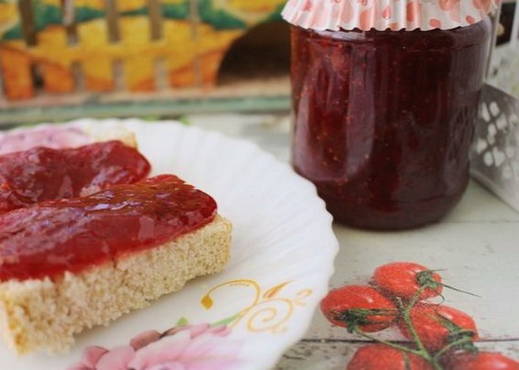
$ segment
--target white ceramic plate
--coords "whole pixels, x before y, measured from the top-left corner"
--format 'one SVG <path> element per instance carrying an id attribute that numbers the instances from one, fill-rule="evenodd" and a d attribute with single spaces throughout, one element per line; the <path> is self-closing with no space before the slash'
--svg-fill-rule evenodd
<path id="1" fill-rule="evenodd" d="M 312 185 L 293 173 L 288 166 L 279 162 L 252 144 L 173 122 L 150 123 L 136 120 L 106 121 L 81 120 L 73 124 L 84 125 L 121 123 L 136 133 L 140 149 L 152 163 L 154 174 L 173 173 L 211 194 L 219 202 L 219 212 L 234 223 L 232 258 L 224 273 L 191 282 L 180 292 L 164 297 L 147 309 L 126 315 L 105 328 L 97 328 L 78 336 L 76 344 L 69 354 L 54 356 L 36 354 L 17 358 L 2 345 L 0 349 L 0 369 L 39 370 L 65 369 L 80 361 L 86 347 L 96 345 L 112 351 L 105 353 L 103 349 L 89 351 L 91 358 L 76 369 L 92 369 L 111 370 L 127 369 L 121 363 L 128 363 L 128 358 L 133 357 L 133 364 L 138 370 L 175 369 L 203 370 L 236 369 L 267 369 L 273 367 L 284 351 L 303 336 L 311 320 L 315 308 L 326 292 L 338 244 L 331 227 L 332 220 Z M 141 332 L 153 329 L 161 332 L 186 323 L 198 326 L 189 326 L 135 351 L 129 347 L 130 340 Z M 208 329 L 203 323 L 227 325 L 227 329 Z"/>

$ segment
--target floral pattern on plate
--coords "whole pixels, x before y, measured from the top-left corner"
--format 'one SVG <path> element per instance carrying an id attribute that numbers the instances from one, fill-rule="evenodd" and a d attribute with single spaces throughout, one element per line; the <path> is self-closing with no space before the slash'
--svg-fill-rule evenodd
<path id="1" fill-rule="evenodd" d="M 156 331 L 150 331 L 144 332 L 131 339 L 128 345 L 117 347 L 111 350 L 97 346 L 93 346 L 86 349 L 80 362 L 70 367 L 69 370 L 182 370 L 186 369 L 193 370 L 205 370 L 238 369 L 240 363 L 239 354 L 240 342 L 228 337 L 232 330 L 225 325 L 212 326 L 208 324 L 200 324 L 175 327 L 161 334 Z"/>
<path id="2" fill-rule="evenodd" d="M 292 282 L 288 281 L 280 283 L 264 291 L 258 282 L 246 278 L 224 282 L 213 287 L 201 298 L 200 303 L 207 311 L 214 307 L 212 295 L 215 291 L 228 287 L 239 287 L 253 291 L 254 297 L 250 304 L 232 316 L 213 324 L 206 323 L 189 326 L 187 318 L 181 318 L 175 327 L 162 333 L 155 330 L 146 331 L 131 339 L 128 345 L 116 347 L 110 350 L 99 346 L 91 346 L 86 348 L 80 361 L 67 369 L 70 370 L 226 370 L 239 369 L 241 341 L 232 336 L 232 328 L 243 322 L 248 332 L 269 332 L 274 333 L 286 330 L 285 325 L 296 307 L 305 305 L 305 299 L 313 293 L 309 288 L 297 292 L 295 297 L 281 295 L 282 290 Z"/>

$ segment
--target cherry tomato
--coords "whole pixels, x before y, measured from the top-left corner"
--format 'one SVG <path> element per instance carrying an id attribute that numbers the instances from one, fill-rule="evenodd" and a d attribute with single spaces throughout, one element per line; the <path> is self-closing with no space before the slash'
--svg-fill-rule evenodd
<path id="1" fill-rule="evenodd" d="M 447 306 L 421 303 L 412 308 L 410 315 L 411 320 L 419 337 L 426 348 L 432 351 L 438 351 L 449 342 L 459 339 L 463 336 L 471 337 L 473 341 L 478 339 L 476 326 L 474 321 L 470 316 L 459 310 Z M 405 337 L 412 340 L 412 337 L 402 319 L 399 319 L 398 326 Z"/>
<path id="2" fill-rule="evenodd" d="M 385 297 L 372 287 L 368 286 L 358 286 L 346 286 L 339 289 L 333 290 L 325 297 L 321 303 L 321 309 L 323 313 L 329 321 L 338 326 L 345 327 L 351 329 L 355 326 L 366 332 L 374 332 L 382 330 L 390 326 L 394 321 L 397 315 L 397 310 L 392 301 Z"/>
<path id="3" fill-rule="evenodd" d="M 348 370 L 428 370 L 432 368 L 427 361 L 417 355 L 406 353 L 382 344 L 374 344 L 361 347 L 355 354 L 354 356 L 345 369 Z"/>
<path id="4" fill-rule="evenodd" d="M 421 300 L 433 297 L 440 295 L 443 289 L 442 282 L 440 275 L 431 271 L 427 268 L 419 264 L 406 262 L 397 262 L 384 265 L 377 268 L 374 273 L 373 279 L 376 285 L 389 295 L 400 297 L 406 299 L 410 299 L 416 294 L 420 287 L 424 286 L 428 287 L 419 295 Z"/>
<path id="5" fill-rule="evenodd" d="M 447 368 L 450 370 L 519 370 L 519 362 L 518 362 L 499 353 L 485 352 L 480 352 L 475 354 L 469 353 L 455 354 L 446 361 Z"/>

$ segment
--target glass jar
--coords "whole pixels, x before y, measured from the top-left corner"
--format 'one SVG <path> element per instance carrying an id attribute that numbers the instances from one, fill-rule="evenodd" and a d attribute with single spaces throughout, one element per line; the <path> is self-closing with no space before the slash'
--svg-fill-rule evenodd
<path id="1" fill-rule="evenodd" d="M 316 184 L 318 191 L 337 221 L 358 227 L 376 229 L 402 229 L 415 227 L 437 221 L 456 205 L 466 189 L 469 178 L 469 150 L 473 136 L 491 36 L 491 22 L 488 17 L 475 24 L 450 30 L 410 31 L 314 31 L 292 26 L 292 64 L 293 106 L 295 114 L 292 155 L 293 165 L 297 172 Z"/>

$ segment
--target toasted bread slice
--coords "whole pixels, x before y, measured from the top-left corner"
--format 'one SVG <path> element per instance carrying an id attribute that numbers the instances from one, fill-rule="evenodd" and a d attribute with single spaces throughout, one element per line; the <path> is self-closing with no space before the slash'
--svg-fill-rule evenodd
<path id="1" fill-rule="evenodd" d="M 166 294 L 180 290 L 191 279 L 221 271 L 229 260 L 232 224 L 220 216 L 216 216 L 214 220 L 201 228 L 184 235 L 168 243 L 143 251 L 135 252 L 102 265 L 94 266 L 77 274 L 67 273 L 63 276 L 54 280 L 49 279 L 20 281 L 12 280 L 0 283 L 0 329 L 7 343 L 19 354 L 40 350 L 51 352 L 65 352 L 74 342 L 74 335 L 94 326 L 106 325 L 126 313 L 149 306 L 151 302 Z"/>
<path id="2" fill-rule="evenodd" d="M 77 125 L 52 125 L 48 124 L 29 129 L 25 128 L 19 128 L 0 133 L 0 155 L 27 150 L 39 146 L 56 149 L 71 148 L 91 144 L 95 142 L 118 140 L 131 147 L 137 148 L 137 141 L 134 133 L 123 125 L 118 123 L 114 123 L 98 124 L 94 125 L 85 123 Z"/>
<path id="3" fill-rule="evenodd" d="M 118 140 L 122 142 L 126 145 L 137 149 L 137 141 L 134 133 L 122 125 L 120 124 L 110 124 L 106 124 L 86 125 L 81 126 L 81 129 L 92 138 L 92 140 L 97 142 L 114 140 Z"/>

